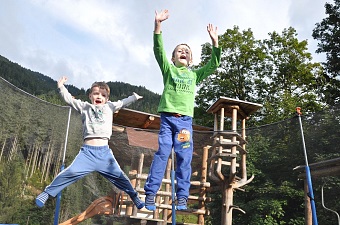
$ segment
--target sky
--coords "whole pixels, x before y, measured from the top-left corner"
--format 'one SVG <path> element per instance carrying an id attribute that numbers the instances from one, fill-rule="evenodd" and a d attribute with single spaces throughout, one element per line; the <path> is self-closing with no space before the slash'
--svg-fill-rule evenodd
<path id="1" fill-rule="evenodd" d="M 281 33 L 285 28 L 292 27 L 296 29 L 299 41 L 308 40 L 308 51 L 313 54 L 313 61 L 319 62 L 324 60 L 324 55 L 316 54 L 317 41 L 312 38 L 312 31 L 317 23 L 326 17 L 324 5 L 326 1 L 322 0 L 167 0 L 30 0 L 0 0 L 0 55 L 26 68 L 46 75 L 57 81 L 62 76 L 68 76 L 67 83 L 87 90 L 94 81 L 117 81 L 144 87 L 156 93 L 161 94 L 163 89 L 162 78 L 159 68 L 153 55 L 152 44 L 155 10 L 169 9 L 170 18 L 162 23 L 164 46 L 169 59 L 175 46 L 180 43 L 187 43 L 192 49 L 195 64 L 200 63 L 201 45 L 211 40 L 205 27 L 210 23 L 218 28 L 218 34 L 223 34 L 228 29 L 238 26 L 241 31 L 251 29 L 256 39 L 269 39 L 268 33 L 275 32 Z"/>

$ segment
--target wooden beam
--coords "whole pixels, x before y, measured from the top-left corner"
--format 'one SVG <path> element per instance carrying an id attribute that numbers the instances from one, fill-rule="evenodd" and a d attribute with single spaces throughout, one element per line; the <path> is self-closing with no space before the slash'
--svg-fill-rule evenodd
<path id="1" fill-rule="evenodd" d="M 146 129 L 147 128 L 152 124 L 155 118 L 154 116 L 149 116 L 146 120 L 142 126 L 142 128 Z"/>

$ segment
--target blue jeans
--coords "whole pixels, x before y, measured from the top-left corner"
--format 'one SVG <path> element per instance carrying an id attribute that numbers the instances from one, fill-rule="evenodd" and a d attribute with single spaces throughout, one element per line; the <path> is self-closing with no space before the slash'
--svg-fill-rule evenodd
<path id="1" fill-rule="evenodd" d="M 177 191 L 176 189 L 177 198 L 183 197 L 188 198 L 190 185 L 191 171 L 191 165 L 193 150 L 192 127 L 192 117 L 186 116 L 176 117 L 169 113 L 161 113 L 161 121 L 158 139 L 159 145 L 158 151 L 154 155 L 149 174 L 144 187 L 145 193 L 148 195 L 155 195 L 159 189 L 164 175 L 169 156 L 173 148 L 176 155 L 176 169 Z"/>
<path id="2" fill-rule="evenodd" d="M 54 179 L 50 185 L 45 188 L 45 192 L 54 197 L 61 191 L 68 186 L 76 181 L 92 172 L 96 171 L 99 173 L 121 190 L 126 192 L 129 196 L 133 196 L 137 194 L 137 193 L 132 186 L 130 181 L 123 171 L 122 171 L 111 150 L 108 146 L 95 146 L 83 145 L 78 154 L 70 165 L 64 170 L 59 173 Z"/>

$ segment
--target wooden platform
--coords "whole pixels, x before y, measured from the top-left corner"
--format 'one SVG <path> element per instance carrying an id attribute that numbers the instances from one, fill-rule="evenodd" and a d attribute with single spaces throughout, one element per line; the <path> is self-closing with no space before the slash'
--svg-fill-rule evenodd
<path id="1" fill-rule="evenodd" d="M 146 129 L 150 129 L 159 130 L 160 126 L 160 116 L 158 115 L 143 112 L 130 109 L 126 108 L 123 108 L 116 113 L 114 114 L 113 123 L 119 125 L 130 127 Z M 213 130 L 213 128 L 197 125 L 193 125 L 193 130 L 202 131 L 209 131 Z"/>
<path id="2" fill-rule="evenodd" d="M 238 115 L 237 114 L 238 119 L 243 119 L 247 118 L 251 114 L 263 107 L 261 104 L 254 103 L 241 100 L 238 100 L 226 97 L 220 97 L 215 103 L 208 108 L 207 112 L 210 113 L 215 113 L 222 108 L 228 109 L 229 107 L 226 106 L 239 106 Z M 225 111 L 224 113 L 226 117 L 232 117 L 232 111 Z"/>
<path id="3" fill-rule="evenodd" d="M 314 163 L 310 163 L 309 165 L 311 174 L 313 178 L 322 178 L 328 176 L 339 176 L 340 174 L 340 158 L 334 158 L 336 159 L 332 159 Z M 299 178 L 303 178 L 304 179 L 306 175 L 304 171 L 305 171 L 305 165 L 300 165 L 294 168 L 294 170 L 296 170 L 300 172 Z"/>

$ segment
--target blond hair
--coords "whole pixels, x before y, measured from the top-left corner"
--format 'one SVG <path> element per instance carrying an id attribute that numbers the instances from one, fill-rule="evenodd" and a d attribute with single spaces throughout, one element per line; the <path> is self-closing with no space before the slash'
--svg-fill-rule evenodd
<path id="1" fill-rule="evenodd" d="M 176 57 L 175 56 L 176 49 L 180 46 L 183 45 L 189 48 L 190 52 L 190 56 L 192 59 L 192 52 L 190 46 L 188 44 L 182 43 L 183 44 L 178 44 L 174 49 L 172 53 L 172 58 Z"/>

